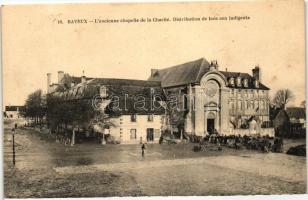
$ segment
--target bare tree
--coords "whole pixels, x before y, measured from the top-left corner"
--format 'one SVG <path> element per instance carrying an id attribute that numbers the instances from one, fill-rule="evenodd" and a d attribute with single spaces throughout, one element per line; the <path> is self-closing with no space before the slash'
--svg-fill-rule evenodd
<path id="1" fill-rule="evenodd" d="M 285 109 L 286 104 L 292 100 L 296 98 L 295 97 L 292 91 L 288 89 L 280 89 L 282 90 L 278 90 L 275 95 L 273 99 L 273 103 L 275 106 L 280 108 L 281 109 Z"/>

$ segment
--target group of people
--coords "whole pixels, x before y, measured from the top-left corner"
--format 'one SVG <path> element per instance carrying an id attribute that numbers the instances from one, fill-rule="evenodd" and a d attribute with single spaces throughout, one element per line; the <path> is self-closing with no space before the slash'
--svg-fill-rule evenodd
<path id="1" fill-rule="evenodd" d="M 59 135 L 54 136 L 56 137 L 55 140 L 56 138 L 56 143 L 61 143 L 65 145 L 65 146 L 71 144 L 71 139 L 69 137 L 65 137 L 65 136 L 59 134 Z"/>
<path id="2" fill-rule="evenodd" d="M 274 152 L 282 152 L 283 148 L 283 140 L 284 139 L 275 137 L 276 138 L 271 138 L 268 136 L 251 136 L 243 135 L 245 136 L 237 135 L 228 135 L 212 134 L 205 137 L 204 137 L 202 142 L 207 142 L 215 144 L 218 146 L 222 145 L 227 146 L 231 148 L 240 149 L 240 148 L 245 147 L 248 149 L 261 150 L 259 151 L 267 152 L 271 151 Z"/>

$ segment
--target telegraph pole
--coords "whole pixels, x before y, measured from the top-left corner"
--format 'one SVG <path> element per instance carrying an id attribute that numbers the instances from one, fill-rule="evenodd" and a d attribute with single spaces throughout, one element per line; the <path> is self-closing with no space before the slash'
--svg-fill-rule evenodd
<path id="1" fill-rule="evenodd" d="M 12 145 L 13 155 L 12 153 L 13 159 L 13 166 L 15 166 L 15 141 L 14 137 L 15 133 L 15 128 L 13 128 L 12 131 Z"/>

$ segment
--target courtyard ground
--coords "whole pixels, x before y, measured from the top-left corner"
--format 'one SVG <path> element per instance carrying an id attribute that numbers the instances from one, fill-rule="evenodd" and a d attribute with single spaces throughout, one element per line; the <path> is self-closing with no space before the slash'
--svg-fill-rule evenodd
<path id="1" fill-rule="evenodd" d="M 306 157 L 293 156 L 282 153 L 265 153 L 249 150 L 236 150 L 225 147 L 220 151 L 192 152 L 193 144 L 184 144 L 168 145 L 148 144 L 145 155 L 142 159 L 140 145 L 104 145 L 93 143 L 78 144 L 72 147 L 68 146 L 46 139 L 45 135 L 32 129 L 18 129 L 15 136 L 16 146 L 16 166 L 12 167 L 12 154 L 11 131 L 5 123 L 4 138 L 4 191 L 5 197 L 17 198 L 40 197 L 94 197 L 117 196 L 149 196 L 162 195 L 167 196 L 174 195 L 179 196 L 212 195 L 291 194 L 306 193 Z M 305 140 L 285 140 L 286 147 L 305 143 Z"/>

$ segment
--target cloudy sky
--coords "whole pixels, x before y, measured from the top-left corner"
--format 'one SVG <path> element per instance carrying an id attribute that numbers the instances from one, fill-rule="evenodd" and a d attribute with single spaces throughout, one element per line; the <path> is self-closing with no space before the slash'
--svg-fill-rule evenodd
<path id="1" fill-rule="evenodd" d="M 305 97 L 304 22 L 304 2 L 295 0 L 291 2 L 281 1 L 252 1 L 244 3 L 203 3 L 189 4 L 185 3 L 171 4 L 100 4 L 25 6 L 5 6 L 3 10 L 3 87 L 4 105 L 19 105 L 23 104 L 28 94 L 37 89 L 45 91 L 47 86 L 46 73 L 52 73 L 52 81 L 57 83 L 57 71 L 62 70 L 67 73 L 81 77 L 83 69 L 87 77 L 106 77 L 137 79 L 147 79 L 151 68 L 164 68 L 205 57 L 208 61 L 217 60 L 221 70 L 246 72 L 251 73 L 251 69 L 256 65 L 261 66 L 262 76 L 262 82 L 270 88 L 272 96 L 277 89 L 288 88 L 292 90 L 297 98 L 291 104 L 298 105 Z M 171 18 L 170 22 L 133 23 L 67 24 L 67 20 L 82 19 L 92 20 L 97 19 L 117 19 L 164 18 Z M 173 22 L 172 17 L 223 17 L 248 16 L 249 20 L 185 22 Z M 58 24 L 58 20 L 62 20 L 65 24 Z"/>

